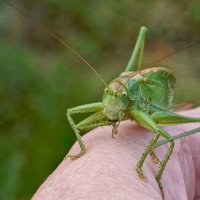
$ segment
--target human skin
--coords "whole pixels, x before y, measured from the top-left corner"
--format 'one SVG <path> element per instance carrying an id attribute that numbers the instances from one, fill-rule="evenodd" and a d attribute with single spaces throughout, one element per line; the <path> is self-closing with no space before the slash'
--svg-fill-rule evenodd
<path id="1" fill-rule="evenodd" d="M 32 198 L 34 200 L 111 200 L 162 200 L 160 190 L 155 179 L 155 175 L 158 170 L 158 165 L 154 163 L 149 155 L 144 163 L 143 171 L 148 180 L 147 182 L 139 178 L 136 169 L 136 164 L 153 135 L 148 131 L 135 123 L 130 121 L 126 121 L 121 123 L 118 129 L 118 133 L 114 140 L 111 136 L 112 129 L 108 126 L 104 127 L 100 127 L 84 135 L 83 139 L 85 142 L 87 149 L 86 153 L 80 158 L 76 160 L 64 159 L 54 172 L 52 173 L 40 187 Z M 161 179 L 164 190 L 165 200 L 200 200 L 200 134 L 197 133 L 182 139 L 176 140 L 173 154 L 168 162 Z M 163 127 L 165 130 L 174 135 L 199 127 L 200 123 L 187 124 L 167 127 Z M 160 159 L 164 156 L 169 145 L 168 144 L 157 148 L 155 152 Z M 179 112 L 180 113 L 189 116 L 200 116 L 200 108 Z M 76 142 L 69 153 L 74 154 L 79 151 L 79 147 Z"/>

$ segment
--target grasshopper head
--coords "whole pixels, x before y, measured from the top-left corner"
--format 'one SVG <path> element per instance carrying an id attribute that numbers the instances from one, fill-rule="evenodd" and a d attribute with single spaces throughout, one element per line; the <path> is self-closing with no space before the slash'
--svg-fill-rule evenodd
<path id="1" fill-rule="evenodd" d="M 104 112 L 107 118 L 112 121 L 121 121 L 124 115 L 124 111 L 127 109 L 129 102 L 129 100 L 127 92 L 125 88 L 123 87 L 115 87 L 117 86 L 115 85 L 120 83 L 115 83 L 115 84 L 111 83 L 108 87 L 105 88 L 103 98 Z"/>

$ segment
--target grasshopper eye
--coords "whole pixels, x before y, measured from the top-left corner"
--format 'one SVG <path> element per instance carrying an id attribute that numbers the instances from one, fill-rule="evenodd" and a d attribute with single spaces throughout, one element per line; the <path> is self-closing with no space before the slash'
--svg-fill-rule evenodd
<path id="1" fill-rule="evenodd" d="M 122 94 L 123 97 L 126 97 L 127 95 L 126 91 L 125 93 L 124 91 Z"/>
<path id="2" fill-rule="evenodd" d="M 108 87 L 107 89 L 106 87 L 105 92 L 108 93 L 109 91 Z"/>

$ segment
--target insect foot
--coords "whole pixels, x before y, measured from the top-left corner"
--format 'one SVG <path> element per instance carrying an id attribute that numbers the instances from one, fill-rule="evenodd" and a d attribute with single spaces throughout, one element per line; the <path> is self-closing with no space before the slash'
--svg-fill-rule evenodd
<path id="1" fill-rule="evenodd" d="M 118 131 L 119 122 L 115 123 L 111 126 L 113 126 L 112 131 L 112 138 L 116 139 L 115 138 L 115 135 L 117 135 Z"/>
<path id="2" fill-rule="evenodd" d="M 117 135 L 118 131 L 115 127 L 113 127 L 112 132 L 112 138 L 115 139 L 115 135 Z"/>
<path id="3" fill-rule="evenodd" d="M 143 173 L 142 169 L 141 168 L 137 166 L 136 170 L 139 176 L 144 182 L 148 182 L 148 180 L 144 174 Z"/>
<path id="4" fill-rule="evenodd" d="M 81 149 L 79 153 L 75 155 L 66 155 L 65 159 L 68 157 L 72 160 L 78 159 L 79 158 L 85 154 L 86 150 L 84 142 L 80 139 L 78 141 Z"/>
<path id="5" fill-rule="evenodd" d="M 164 199 L 164 193 L 162 184 L 160 180 L 161 179 L 159 179 L 156 177 L 157 182 L 162 196 L 162 199 Z"/>
<path id="6" fill-rule="evenodd" d="M 65 159 L 69 157 L 71 160 L 74 160 L 79 158 L 85 154 L 86 150 L 84 149 L 85 150 L 81 150 L 78 154 L 74 155 L 67 155 L 66 154 Z"/>
<path id="7" fill-rule="evenodd" d="M 159 159 L 156 155 L 154 151 L 150 151 L 150 153 L 149 154 L 152 160 L 155 164 L 160 164 L 161 166 L 161 161 Z"/>

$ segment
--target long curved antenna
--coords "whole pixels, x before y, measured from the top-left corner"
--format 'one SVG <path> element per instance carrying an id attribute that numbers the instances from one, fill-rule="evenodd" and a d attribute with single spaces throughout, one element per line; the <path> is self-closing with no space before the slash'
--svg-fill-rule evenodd
<path id="1" fill-rule="evenodd" d="M 187 45 L 184 47 L 174 52 L 168 54 L 152 62 L 145 66 L 146 67 L 148 67 L 161 61 L 168 58 L 181 52 L 189 48 L 190 48 L 196 44 L 194 43 Z"/>
<path id="2" fill-rule="evenodd" d="M 3 1 L 16 10 L 26 18 L 32 22 L 33 23 L 39 26 L 39 27 L 50 35 L 57 40 L 67 48 L 71 50 L 77 57 L 85 63 L 98 78 L 102 81 L 105 86 L 107 86 L 107 83 L 105 81 L 100 75 L 94 68 L 95 67 L 91 67 L 93 66 L 87 62 L 86 59 L 85 59 L 74 49 L 70 46 L 62 39 L 42 24 L 38 22 L 37 23 L 34 19 L 27 15 L 22 11 L 14 5 L 8 1 L 7 0 L 3 0 Z"/>

